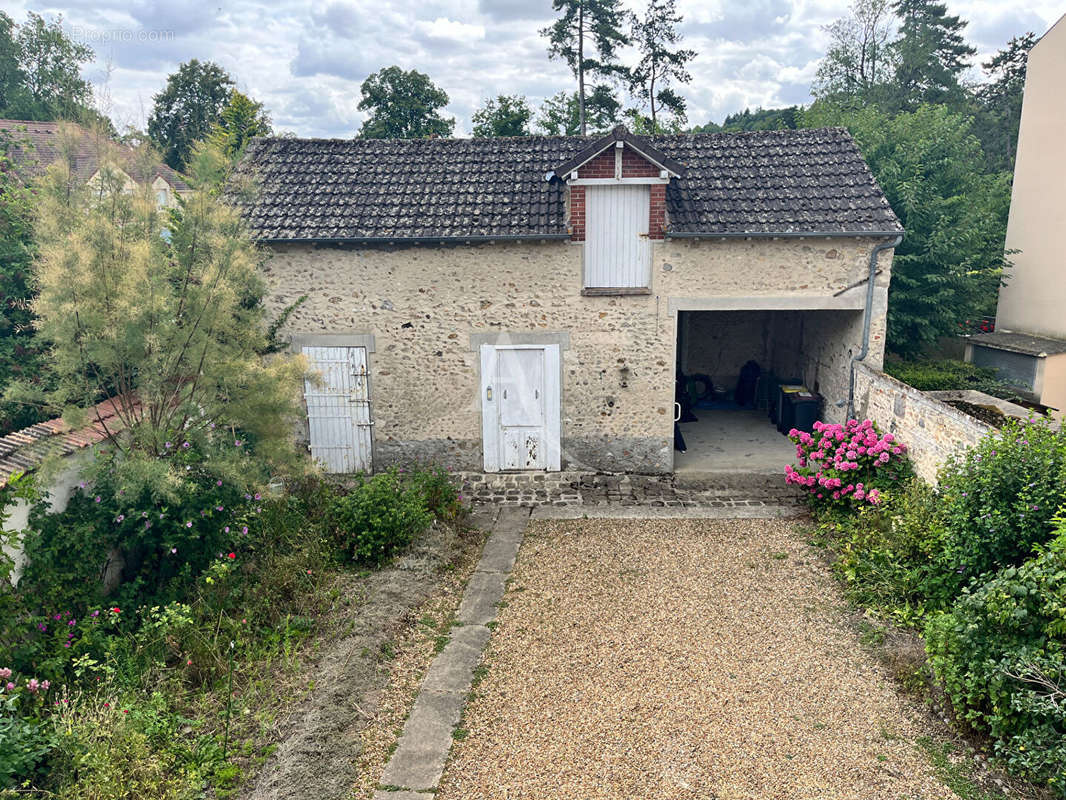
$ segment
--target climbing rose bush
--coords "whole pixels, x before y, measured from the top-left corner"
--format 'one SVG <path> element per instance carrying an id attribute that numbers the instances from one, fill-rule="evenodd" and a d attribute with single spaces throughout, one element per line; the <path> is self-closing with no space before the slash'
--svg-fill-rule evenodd
<path id="1" fill-rule="evenodd" d="M 884 492 L 912 474 L 906 447 L 891 434 L 881 434 L 870 419 L 861 421 L 852 419 L 843 424 L 815 422 L 813 433 L 791 429 L 788 436 L 796 445 L 798 466 L 785 466 L 786 483 L 804 488 L 813 505 L 823 507 L 857 507 L 880 504 Z"/>

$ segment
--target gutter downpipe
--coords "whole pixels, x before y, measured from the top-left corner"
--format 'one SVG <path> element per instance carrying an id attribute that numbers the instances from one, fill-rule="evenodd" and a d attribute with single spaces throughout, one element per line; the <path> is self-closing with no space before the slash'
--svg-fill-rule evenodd
<path id="1" fill-rule="evenodd" d="M 865 360 L 868 355 L 876 274 L 879 254 L 883 251 L 897 247 L 903 241 L 903 235 L 898 233 L 892 241 L 881 243 L 872 248 L 869 260 L 869 266 L 863 325 L 862 343 L 860 352 L 852 358 L 850 366 L 849 387 L 847 407 L 847 418 L 851 420 L 854 416 L 855 367 L 857 363 Z"/>

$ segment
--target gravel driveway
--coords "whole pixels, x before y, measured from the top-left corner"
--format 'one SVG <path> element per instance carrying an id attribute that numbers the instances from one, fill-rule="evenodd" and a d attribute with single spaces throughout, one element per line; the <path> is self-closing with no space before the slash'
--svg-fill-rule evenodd
<path id="1" fill-rule="evenodd" d="M 911 701 L 897 694 L 887 673 L 861 648 L 825 566 L 809 551 L 794 522 L 758 520 L 583 520 L 534 523 L 529 529 L 486 657 L 487 675 L 475 690 L 441 784 L 438 800 L 465 798 L 717 798 L 723 800 L 762 798 L 950 798 L 956 796 L 940 783 L 913 742 L 929 730 Z"/>

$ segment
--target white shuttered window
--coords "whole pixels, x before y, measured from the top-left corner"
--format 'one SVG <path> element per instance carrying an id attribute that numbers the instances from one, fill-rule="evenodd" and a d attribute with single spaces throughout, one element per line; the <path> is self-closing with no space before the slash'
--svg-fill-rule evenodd
<path id="1" fill-rule="evenodd" d="M 644 288 L 649 286 L 651 255 L 649 234 L 650 187 L 646 185 L 620 185 L 616 186 L 586 186 L 586 238 L 584 248 L 585 288 Z"/>

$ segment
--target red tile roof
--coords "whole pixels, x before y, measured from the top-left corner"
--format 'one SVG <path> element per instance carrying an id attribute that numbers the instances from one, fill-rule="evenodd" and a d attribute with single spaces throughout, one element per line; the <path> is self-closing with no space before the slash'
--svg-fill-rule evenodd
<path id="1" fill-rule="evenodd" d="M 68 455 L 107 438 L 107 430 L 114 432 L 122 429 L 124 425 L 116 410 L 116 400 L 105 400 L 87 412 L 91 422 L 83 427 L 74 429 L 58 418 L 34 425 L 12 433 L 0 438 L 0 487 L 4 486 L 13 473 L 32 471 L 49 457 Z"/>

